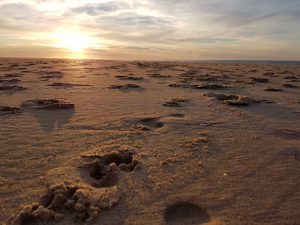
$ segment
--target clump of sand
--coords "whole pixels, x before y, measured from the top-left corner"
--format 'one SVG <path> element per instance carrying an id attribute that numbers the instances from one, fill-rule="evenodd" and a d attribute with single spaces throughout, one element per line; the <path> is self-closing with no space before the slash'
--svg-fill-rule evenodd
<path id="1" fill-rule="evenodd" d="M 96 218 L 102 209 L 109 209 L 119 201 L 119 194 L 116 186 L 108 188 L 95 188 L 82 184 L 78 185 L 66 184 L 57 184 L 55 185 L 51 185 L 48 189 L 48 193 L 40 199 L 40 203 L 35 203 L 31 205 L 24 206 L 16 216 L 10 220 L 10 224 L 15 225 L 20 225 L 27 224 L 27 222 L 34 222 L 38 223 L 44 221 L 60 221 L 65 219 L 68 220 L 74 220 L 89 221 Z"/>

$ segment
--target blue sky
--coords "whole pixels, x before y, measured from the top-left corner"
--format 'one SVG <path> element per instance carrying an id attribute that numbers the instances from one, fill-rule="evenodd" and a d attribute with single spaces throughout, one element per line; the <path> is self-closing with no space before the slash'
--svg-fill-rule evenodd
<path id="1" fill-rule="evenodd" d="M 295 0 L 203 0 L 188 0 L 184 1 L 170 0 L 109 0 L 59 0 L 0 0 L 0 57 L 71 57 L 115 59 L 171 59 L 251 59 L 300 60 L 300 0 Z"/>

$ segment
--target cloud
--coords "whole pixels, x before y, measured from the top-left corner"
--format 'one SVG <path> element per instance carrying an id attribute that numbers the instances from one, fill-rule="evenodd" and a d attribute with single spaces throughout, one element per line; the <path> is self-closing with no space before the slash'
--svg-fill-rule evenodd
<path id="1" fill-rule="evenodd" d="M 0 0 L 0 45 L 11 44 L 12 40 L 18 44 L 39 42 L 48 45 L 52 41 L 42 37 L 61 28 L 66 29 L 77 29 L 103 41 L 112 51 L 113 47 L 122 46 L 128 51 L 134 51 L 138 52 L 142 49 L 161 49 L 166 52 L 176 50 L 187 53 L 194 52 L 204 52 L 209 54 L 215 51 L 217 45 L 220 50 L 220 54 L 228 54 L 229 48 L 234 48 L 241 53 L 250 46 L 257 46 L 257 56 L 261 48 L 272 57 L 274 52 L 271 46 L 281 46 L 281 49 L 297 54 L 298 48 L 290 46 L 300 46 L 300 32 L 298 22 L 300 18 L 300 0 L 250 0 L 188 0 L 184 1 L 174 0 L 91 0 L 29 0 L 25 1 L 15 0 L 6 1 Z"/>
<path id="2" fill-rule="evenodd" d="M 95 4 L 97 3 L 91 4 L 87 4 L 79 7 L 71 8 L 69 13 L 75 13 L 73 14 L 80 13 L 86 13 L 91 16 L 95 16 L 107 13 L 109 13 L 117 11 L 124 9 L 126 9 L 127 4 L 126 4 L 119 2 L 104 2 L 106 3 L 101 3 Z"/>

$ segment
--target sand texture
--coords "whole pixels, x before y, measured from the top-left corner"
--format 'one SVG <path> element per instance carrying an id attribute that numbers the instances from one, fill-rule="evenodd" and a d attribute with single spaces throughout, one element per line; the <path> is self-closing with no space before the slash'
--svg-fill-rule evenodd
<path id="1" fill-rule="evenodd" d="M 0 223 L 17 225 L 38 224 L 68 225 L 75 224 L 126 225 L 255 225 L 300 225 L 300 64 L 275 64 L 192 62 L 138 62 L 75 60 L 0 59 Z"/>

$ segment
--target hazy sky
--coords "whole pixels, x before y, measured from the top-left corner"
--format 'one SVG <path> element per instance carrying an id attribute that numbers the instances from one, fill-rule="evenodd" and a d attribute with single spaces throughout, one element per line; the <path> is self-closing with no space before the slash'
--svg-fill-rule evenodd
<path id="1" fill-rule="evenodd" d="M 0 0 L 0 57 L 71 57 L 127 59 L 251 59 L 300 60 L 300 0 L 167 0 L 47 0 Z"/>

